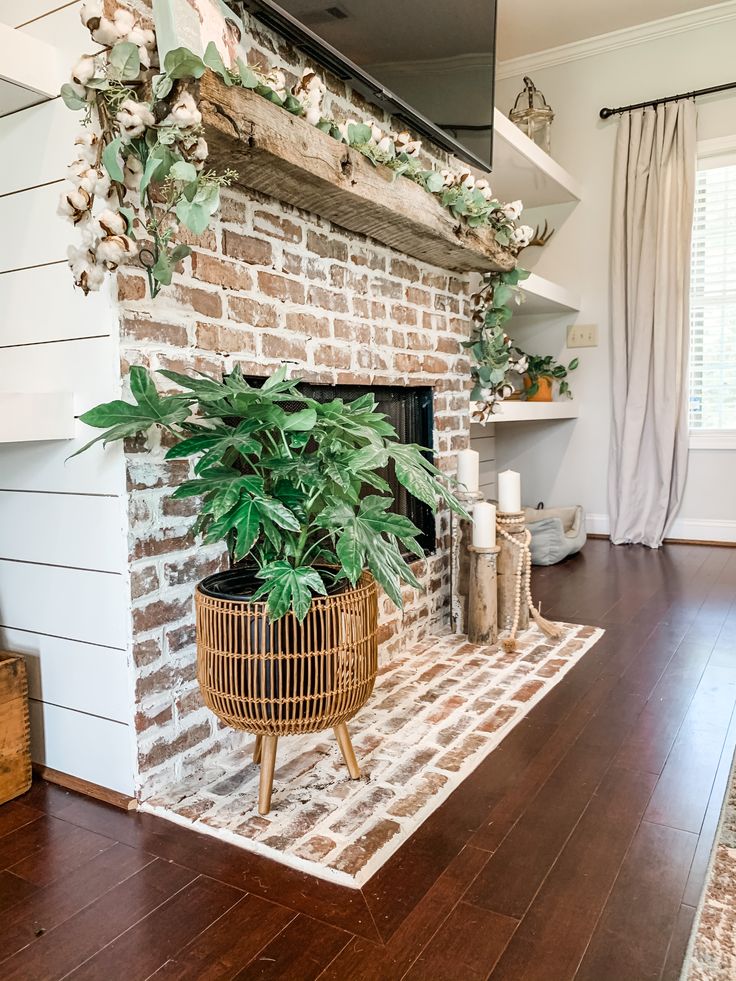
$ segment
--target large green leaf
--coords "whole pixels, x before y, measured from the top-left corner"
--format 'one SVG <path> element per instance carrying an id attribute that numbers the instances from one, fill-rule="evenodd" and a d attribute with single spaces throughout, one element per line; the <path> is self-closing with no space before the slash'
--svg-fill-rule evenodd
<path id="1" fill-rule="evenodd" d="M 274 619 L 279 619 L 291 608 L 299 621 L 304 619 L 310 607 L 313 594 L 326 595 L 326 589 L 320 574 L 313 568 L 306 566 L 293 567 L 288 561 L 278 560 L 264 566 L 257 574 L 264 581 L 254 595 L 254 600 L 267 597 L 269 615 Z"/>
<path id="2" fill-rule="evenodd" d="M 156 424 L 169 427 L 186 420 L 190 413 L 188 402 L 180 396 L 160 396 L 155 387 L 147 370 L 139 366 L 133 366 L 130 371 L 130 386 L 136 405 L 119 399 L 96 406 L 80 416 L 81 421 L 89 426 L 109 430 L 90 442 L 83 449 L 87 448 L 102 439 L 106 444 L 114 440 L 145 432 Z"/>
<path id="3" fill-rule="evenodd" d="M 234 520 L 234 525 L 236 532 L 236 543 L 234 553 L 235 560 L 240 561 L 250 552 L 258 538 L 260 532 L 261 522 L 260 513 L 254 500 L 248 498 L 238 507 Z"/>

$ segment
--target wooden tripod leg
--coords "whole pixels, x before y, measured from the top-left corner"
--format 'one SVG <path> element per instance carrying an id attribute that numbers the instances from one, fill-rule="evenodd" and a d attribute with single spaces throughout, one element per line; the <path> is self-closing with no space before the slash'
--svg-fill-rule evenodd
<path id="1" fill-rule="evenodd" d="M 346 723 L 342 722 L 333 729 L 343 757 L 352 779 L 358 779 L 360 776 L 360 770 L 352 745 Z"/>
<path id="2" fill-rule="evenodd" d="M 262 754 L 260 776 L 258 810 L 261 815 L 269 813 L 270 809 L 278 736 L 265 735 L 262 742 Z"/>
<path id="3" fill-rule="evenodd" d="M 261 761 L 262 751 L 262 736 L 258 734 L 255 738 L 255 743 L 253 751 L 253 762 L 258 765 Z"/>

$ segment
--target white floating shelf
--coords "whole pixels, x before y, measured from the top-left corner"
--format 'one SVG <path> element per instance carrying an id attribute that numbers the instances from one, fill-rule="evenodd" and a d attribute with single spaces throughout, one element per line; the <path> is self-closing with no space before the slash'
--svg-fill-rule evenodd
<path id="1" fill-rule="evenodd" d="M 577 418 L 579 414 L 579 406 L 574 400 L 567 399 L 559 401 L 543 402 L 515 400 L 506 400 L 500 403 L 496 410 L 486 421 L 486 425 L 505 422 L 537 422 Z M 472 419 L 474 404 L 471 402 L 471 419 Z"/>
<path id="2" fill-rule="evenodd" d="M 501 200 L 522 200 L 526 208 L 557 204 L 580 200 L 583 188 L 579 182 L 522 132 L 499 109 L 494 109 L 493 164 L 491 180 L 494 191 Z"/>
<path id="3" fill-rule="evenodd" d="M 74 399 L 72 393 L 0 393 L 0 443 L 8 443 L 72 439 L 75 434 Z"/>
<path id="4" fill-rule="evenodd" d="M 581 301 L 579 296 L 573 292 L 559 285 L 536 274 L 532 273 L 529 277 L 520 284 L 524 299 L 523 304 L 518 307 L 514 307 L 514 324 L 519 317 L 545 314 L 556 315 L 579 311 Z"/>
<path id="5" fill-rule="evenodd" d="M 61 86 L 68 78 L 68 67 L 60 51 L 48 44 L 22 31 L 0 23 L 0 117 L 58 97 Z"/>

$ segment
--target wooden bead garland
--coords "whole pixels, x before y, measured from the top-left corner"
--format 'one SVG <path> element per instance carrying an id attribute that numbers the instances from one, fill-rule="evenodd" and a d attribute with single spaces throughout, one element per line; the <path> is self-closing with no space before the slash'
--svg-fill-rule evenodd
<path id="1" fill-rule="evenodd" d="M 539 610 L 534 607 L 531 592 L 531 554 L 529 546 L 532 537 L 525 525 L 524 512 L 512 513 L 498 512 L 497 517 L 497 533 L 501 540 L 501 554 L 499 558 L 499 625 L 501 629 L 508 630 L 510 634 L 501 642 L 506 651 L 516 650 L 516 636 L 518 631 L 527 629 L 530 614 L 543 633 L 551 639 L 559 639 L 562 635 L 562 630 L 542 616 Z M 513 575 L 513 587 L 509 588 L 509 574 Z"/>

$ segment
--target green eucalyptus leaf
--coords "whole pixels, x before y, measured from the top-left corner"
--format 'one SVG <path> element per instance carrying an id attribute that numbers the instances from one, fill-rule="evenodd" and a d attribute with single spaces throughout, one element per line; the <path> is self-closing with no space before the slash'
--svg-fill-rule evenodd
<path id="1" fill-rule="evenodd" d="M 138 47 L 130 41 L 120 41 L 114 45 L 109 55 L 109 63 L 112 76 L 120 81 L 131 81 L 137 78 L 140 72 L 140 57 Z"/>
<path id="2" fill-rule="evenodd" d="M 66 83 L 61 86 L 60 93 L 62 99 L 67 107 L 72 110 L 77 110 L 86 109 L 88 105 L 87 100 L 78 95 L 71 83 Z"/>
<path id="3" fill-rule="evenodd" d="M 347 127 L 348 141 L 351 145 L 362 144 L 366 144 L 370 142 L 372 133 L 371 127 L 365 124 L 358 124 L 352 123 Z"/>
<path id="4" fill-rule="evenodd" d="M 172 167 L 180 158 L 166 145 L 157 144 L 150 152 L 145 165 L 141 181 L 140 191 L 142 197 L 145 193 L 150 183 L 162 183 L 168 175 Z"/>
<path id="5" fill-rule="evenodd" d="M 432 193 L 438 193 L 443 190 L 444 180 L 441 174 L 435 170 L 427 173 L 425 180 L 425 188 Z"/>
<path id="6" fill-rule="evenodd" d="M 242 59 L 238 58 L 236 62 L 239 74 L 239 83 L 241 87 L 251 89 L 256 89 L 259 84 L 258 78 Z"/>
<path id="7" fill-rule="evenodd" d="M 214 41 L 210 41 L 207 46 L 202 59 L 203 63 L 220 77 L 228 88 L 233 85 L 233 81 L 225 65 Z"/>
<path id="8" fill-rule="evenodd" d="M 197 79 L 201 77 L 205 70 L 205 65 L 202 59 L 191 51 L 184 47 L 178 47 L 167 52 L 164 61 L 164 69 L 167 75 L 172 79 L 192 78 Z"/>
<path id="9" fill-rule="evenodd" d="M 185 224 L 194 234 L 200 235 L 206 230 L 213 215 L 219 206 L 219 187 L 215 184 L 205 184 L 198 187 L 196 193 L 190 202 L 185 198 L 180 199 L 176 207 L 175 212 L 179 220 Z"/>
<path id="10" fill-rule="evenodd" d="M 124 178 L 124 172 L 121 164 L 119 155 L 122 144 L 122 137 L 117 137 L 105 146 L 102 156 L 102 162 L 108 174 L 113 181 L 123 182 Z"/>
<path id="11" fill-rule="evenodd" d="M 197 181 L 198 174 L 196 169 L 192 163 L 184 160 L 177 160 L 171 167 L 169 174 L 172 179 L 187 183 L 192 183 Z"/>
<path id="12" fill-rule="evenodd" d="M 165 99 L 170 93 L 173 87 L 173 80 L 168 74 L 157 74 L 152 80 L 152 97 L 155 102 Z"/>

